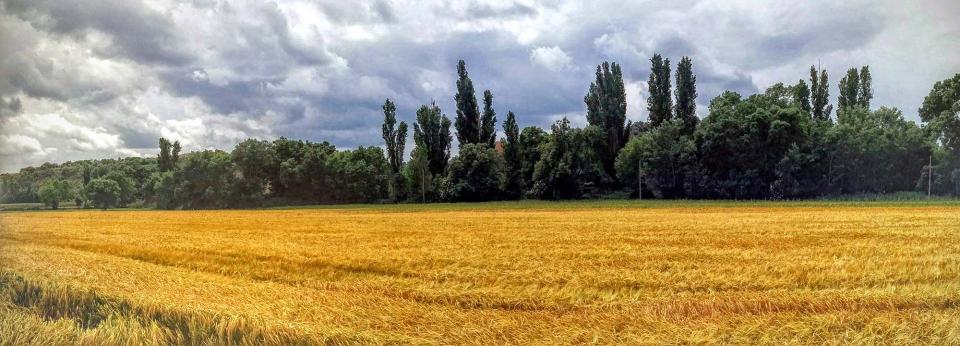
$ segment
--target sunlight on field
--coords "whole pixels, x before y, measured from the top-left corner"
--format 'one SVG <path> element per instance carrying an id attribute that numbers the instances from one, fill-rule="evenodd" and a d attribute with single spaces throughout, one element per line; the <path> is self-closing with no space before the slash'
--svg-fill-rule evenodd
<path id="1" fill-rule="evenodd" d="M 196 343 L 395 343 L 484 344 L 649 343 L 704 342 L 786 344 L 895 343 L 960 344 L 960 207 L 945 205 L 882 206 L 824 205 L 643 204 L 588 202 L 519 206 L 513 203 L 446 206 L 442 208 L 396 206 L 351 208 L 237 211 L 83 211 L 0 213 L 0 338 L 11 344 Z"/>

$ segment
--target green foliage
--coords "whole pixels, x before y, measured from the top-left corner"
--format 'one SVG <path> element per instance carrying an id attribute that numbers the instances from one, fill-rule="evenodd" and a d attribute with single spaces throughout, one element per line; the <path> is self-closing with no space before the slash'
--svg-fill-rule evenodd
<path id="1" fill-rule="evenodd" d="M 924 99 L 922 105 L 918 111 L 922 121 L 927 122 L 931 122 L 936 118 L 942 115 L 944 112 L 952 110 L 960 99 L 960 72 L 951 78 L 936 82 L 930 92 Z"/>
<path id="2" fill-rule="evenodd" d="M 407 185 L 407 189 L 410 193 L 411 198 L 416 201 L 423 202 L 434 200 L 436 196 L 433 180 L 433 176 L 430 171 L 427 156 L 426 149 L 418 145 L 413 151 L 409 162 L 404 168 L 403 174 Z"/>
<path id="3" fill-rule="evenodd" d="M 793 88 L 793 99 L 796 104 L 804 113 L 811 114 L 810 95 L 811 91 L 805 81 L 801 79 Z"/>
<path id="4" fill-rule="evenodd" d="M 181 148 L 179 141 L 177 141 L 172 143 L 165 138 L 160 138 L 159 141 L 160 152 L 157 159 L 158 167 L 161 172 L 169 171 L 174 169 L 179 159 L 179 155 Z"/>
<path id="5" fill-rule="evenodd" d="M 832 106 L 828 105 L 829 101 L 829 84 L 828 75 L 826 70 L 820 70 L 812 65 L 810 69 L 811 92 L 810 101 L 812 114 L 814 119 L 825 121 L 830 119 L 830 115 L 832 111 Z"/>
<path id="6" fill-rule="evenodd" d="M 647 82 L 647 90 L 651 93 L 647 100 L 647 111 L 649 111 L 650 126 L 656 127 L 666 121 L 670 120 L 673 109 L 673 102 L 671 98 L 670 87 L 670 59 L 664 59 L 658 54 L 654 54 L 650 61 L 650 78 Z"/>
<path id="7" fill-rule="evenodd" d="M 328 162 L 331 177 L 330 192 L 334 201 L 341 202 L 373 202 L 383 200 L 389 197 L 389 185 L 391 177 L 390 165 L 387 161 L 381 148 L 372 146 L 364 148 L 362 146 L 355 150 L 340 151 L 333 154 Z"/>
<path id="8" fill-rule="evenodd" d="M 156 206 L 161 209 L 174 209 L 178 207 L 176 192 L 177 188 L 177 181 L 173 172 L 158 172 L 154 179 L 154 186 L 153 188 L 155 195 Z"/>
<path id="9" fill-rule="evenodd" d="M 309 202 L 325 202 L 329 200 L 328 186 L 329 180 L 326 162 L 331 155 L 336 152 L 336 148 L 328 142 L 293 141 L 282 137 L 274 141 L 273 145 L 276 152 L 277 165 L 271 178 L 272 195 L 287 200 Z"/>
<path id="10" fill-rule="evenodd" d="M 483 99 L 484 107 L 480 125 L 480 135 L 479 133 L 478 143 L 484 144 L 490 147 L 493 147 L 497 137 L 495 125 L 496 123 L 496 114 L 493 108 L 493 98 L 491 90 L 485 90 Z"/>
<path id="11" fill-rule="evenodd" d="M 452 138 L 450 134 L 450 120 L 444 115 L 442 115 L 440 108 L 434 103 L 429 106 L 423 105 L 417 112 L 417 122 L 414 126 L 414 139 L 417 146 L 425 151 L 430 173 L 435 176 L 443 176 L 449 159 L 451 143 Z M 461 142 L 461 144 L 471 143 L 472 142 Z"/>
<path id="12" fill-rule="evenodd" d="M 838 116 L 839 118 L 839 113 L 858 105 L 858 97 L 860 90 L 858 69 L 852 68 L 847 71 L 846 77 L 841 78 L 839 85 L 838 108 Z"/>
<path id="13" fill-rule="evenodd" d="M 234 206 L 230 199 L 232 186 L 236 180 L 234 166 L 229 153 L 217 150 L 205 150 L 185 156 L 180 168 L 176 172 L 175 177 L 178 184 L 175 191 L 176 200 L 178 205 L 185 209 L 224 208 Z"/>
<path id="14" fill-rule="evenodd" d="M 507 118 L 503 125 L 503 128 L 506 138 L 503 144 L 503 157 L 505 164 L 506 184 L 504 187 L 504 197 L 510 199 L 521 198 L 524 186 L 521 174 L 522 160 L 521 154 L 522 152 L 519 129 L 514 112 L 508 112 Z"/>
<path id="15" fill-rule="evenodd" d="M 452 159 L 448 168 L 448 173 L 444 181 L 444 189 L 445 199 L 452 201 L 481 201 L 494 200 L 500 198 L 506 184 L 505 163 L 503 158 L 492 148 L 484 144 L 465 144 L 460 147 L 459 155 Z"/>
<path id="16" fill-rule="evenodd" d="M 863 193 L 885 193 L 913 189 L 931 153 L 929 140 L 916 124 L 905 120 L 899 110 L 884 107 L 872 112 L 860 106 L 839 111 L 838 116 L 839 122 L 828 134 L 829 147 L 832 148 L 829 158 L 831 175 L 828 184 L 834 193 L 846 194 Z"/>
<path id="17" fill-rule="evenodd" d="M 68 200 L 73 197 L 74 197 L 71 185 L 67 180 L 49 180 L 40 187 L 38 191 L 38 197 L 41 202 L 55 210 L 59 208 L 60 202 Z"/>
<path id="18" fill-rule="evenodd" d="M 88 195 L 88 199 L 96 208 L 105 209 L 117 206 L 121 196 L 121 189 L 117 182 L 111 179 L 97 178 L 92 180 L 86 185 L 85 190 Z"/>
<path id="19" fill-rule="evenodd" d="M 113 170 L 104 175 L 103 178 L 115 181 L 120 189 L 120 192 L 118 202 L 118 206 L 122 208 L 126 207 L 131 202 L 134 200 L 135 187 L 133 181 L 123 171 L 117 170 Z"/>
<path id="20" fill-rule="evenodd" d="M 674 118 L 683 121 L 682 135 L 692 135 L 695 130 L 699 120 L 696 114 L 696 99 L 698 95 L 696 88 L 696 77 L 693 73 L 692 68 L 692 60 L 688 57 L 683 57 L 677 66 L 675 95 L 676 99 L 675 111 Z"/>
<path id="21" fill-rule="evenodd" d="M 638 179 L 638 171 L 643 174 L 643 186 L 659 198 L 675 198 L 682 197 L 691 186 L 695 186 L 696 172 L 696 147 L 692 138 L 683 134 L 686 130 L 686 124 L 678 118 L 663 124 L 632 139 L 620 153 L 617 159 L 616 165 L 619 178 L 627 186 L 631 186 L 635 189 L 639 188 Z"/>
<path id="22" fill-rule="evenodd" d="M 278 165 L 278 161 L 274 144 L 264 140 L 248 139 L 236 145 L 231 153 L 231 159 L 239 174 L 236 178 L 234 196 L 238 200 L 236 204 L 241 205 L 260 205 L 271 187 L 270 180 Z"/>
<path id="23" fill-rule="evenodd" d="M 541 154 L 545 149 L 545 145 L 550 142 L 550 135 L 538 127 L 532 126 L 523 128 L 519 138 L 520 174 L 524 191 L 532 185 L 534 172 L 536 165 L 541 159 Z"/>
<path id="24" fill-rule="evenodd" d="M 764 198 L 770 195 L 777 177 L 775 167 L 791 148 L 804 140 L 804 130 L 808 118 L 800 109 L 785 102 L 774 93 L 754 95 L 744 100 L 736 93 L 726 92 L 711 102 L 709 115 L 702 123 L 696 134 L 696 142 L 700 152 L 702 173 L 697 190 L 708 197 L 741 199 L 748 198 Z"/>
<path id="25" fill-rule="evenodd" d="M 531 196 L 544 199 L 563 199 L 580 198 L 590 194 L 595 193 L 602 181 L 603 169 L 593 150 L 593 140 L 601 136 L 600 130 L 595 127 L 590 127 L 583 129 L 575 129 L 570 127 L 569 119 L 564 118 L 552 125 L 551 141 L 542 146 L 541 157 L 535 167 L 529 192 Z"/>
<path id="26" fill-rule="evenodd" d="M 928 95 L 924 98 L 923 103 L 919 110 L 920 119 L 926 123 L 933 134 L 945 147 L 956 155 L 960 157 L 960 74 L 956 74 L 952 78 L 936 82 Z"/>
<path id="27" fill-rule="evenodd" d="M 603 165 L 604 171 L 609 178 L 615 176 L 614 162 L 617 154 L 625 143 L 628 135 L 626 120 L 626 95 L 620 66 L 615 63 L 604 62 L 596 68 L 596 77 L 584 99 L 587 109 L 587 120 L 589 125 L 599 130 L 599 135 L 594 144 L 596 153 Z"/>
<path id="28" fill-rule="evenodd" d="M 457 85 L 457 92 L 454 98 L 456 102 L 456 113 L 455 126 L 458 140 L 460 144 L 480 143 L 481 125 L 480 113 L 473 84 L 466 70 L 465 62 L 459 59 L 457 69 L 458 76 Z"/>
<path id="29" fill-rule="evenodd" d="M 390 168 L 390 192 L 391 198 L 395 201 L 402 200 L 405 196 L 405 191 L 402 173 L 404 149 L 406 144 L 407 132 L 407 125 L 404 121 L 396 125 L 396 108 L 393 102 L 387 99 L 382 107 L 384 112 L 384 121 L 382 127 L 382 132 L 385 143 L 387 158 Z"/>
<path id="30" fill-rule="evenodd" d="M 671 119 L 672 111 L 671 85 L 670 76 L 670 63 L 669 59 L 663 59 L 659 54 L 655 54 L 651 59 L 651 72 L 648 81 L 648 88 L 649 96 L 647 100 L 647 108 L 649 112 L 648 118 L 651 126 L 656 127 L 663 123 Z"/>
<path id="31" fill-rule="evenodd" d="M 858 95 L 857 102 L 860 106 L 870 110 L 870 103 L 873 97 L 872 82 L 872 76 L 867 65 L 861 67 L 859 78 L 860 80 L 860 89 Z"/>

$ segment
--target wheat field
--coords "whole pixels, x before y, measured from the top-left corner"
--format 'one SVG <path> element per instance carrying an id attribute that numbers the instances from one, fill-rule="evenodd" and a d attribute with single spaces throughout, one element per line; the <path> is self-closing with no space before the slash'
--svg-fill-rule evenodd
<path id="1" fill-rule="evenodd" d="M 208 344 L 582 344 L 960 344 L 960 204 L 917 204 L 622 202 L 593 201 L 557 203 L 532 202 L 411 206 L 352 206 L 306 209 L 215 211 L 81 211 L 0 213 L 0 345 Z"/>

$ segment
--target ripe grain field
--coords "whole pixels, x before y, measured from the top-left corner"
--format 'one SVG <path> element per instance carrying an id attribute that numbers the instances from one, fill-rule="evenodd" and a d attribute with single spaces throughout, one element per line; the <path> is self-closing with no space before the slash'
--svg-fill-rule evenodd
<path id="1" fill-rule="evenodd" d="M 305 209 L 221 211 L 84 211 L 0 213 L 0 344 L 547 344 L 618 343 L 641 344 L 685 343 L 772 344 L 960 344 L 960 205 L 948 203 L 777 203 L 621 202 L 593 201 L 556 203 L 531 202 L 447 205 L 351 206 Z"/>

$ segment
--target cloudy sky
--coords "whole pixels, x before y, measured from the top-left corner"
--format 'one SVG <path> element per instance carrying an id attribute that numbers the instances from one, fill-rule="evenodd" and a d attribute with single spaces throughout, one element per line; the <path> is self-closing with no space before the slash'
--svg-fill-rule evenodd
<path id="1" fill-rule="evenodd" d="M 793 83 L 806 76 L 810 64 L 819 64 L 830 71 L 833 98 L 841 72 L 850 67 L 870 64 L 874 80 L 875 104 L 899 107 L 910 120 L 933 83 L 960 72 L 960 4 L 956 1 L 637 1 L 626 4 L 621 1 L 429 1 L 185 0 L 0 0 L 0 171 L 8 172 L 45 162 L 155 154 L 158 136 L 181 141 L 187 150 L 206 148 L 228 149 L 242 139 L 287 137 L 329 141 L 341 148 L 381 144 L 379 125 L 382 119 L 380 106 L 385 98 L 395 99 L 401 119 L 410 122 L 418 105 L 436 100 L 447 115 L 454 116 L 455 61 L 465 59 L 477 90 L 492 89 L 501 121 L 509 109 L 517 114 L 521 125 L 545 126 L 566 115 L 576 124 L 585 123 L 582 99 L 597 64 L 607 59 L 621 63 L 628 86 L 628 118 L 646 119 L 645 98 L 650 56 L 657 51 L 675 62 L 683 55 L 692 56 L 698 80 L 700 116 L 706 116 L 704 106 L 723 89 L 750 95 L 780 81 Z"/>

